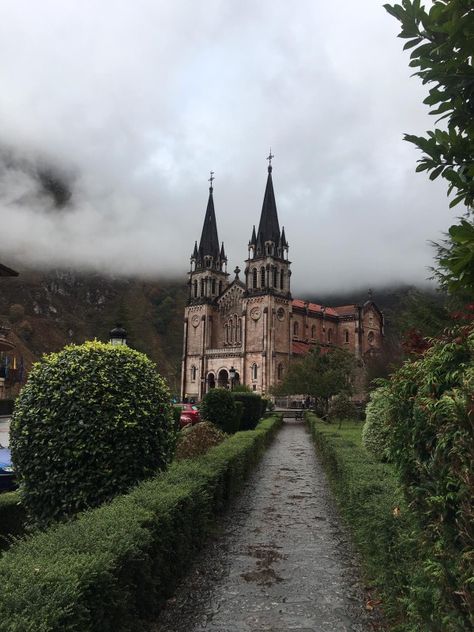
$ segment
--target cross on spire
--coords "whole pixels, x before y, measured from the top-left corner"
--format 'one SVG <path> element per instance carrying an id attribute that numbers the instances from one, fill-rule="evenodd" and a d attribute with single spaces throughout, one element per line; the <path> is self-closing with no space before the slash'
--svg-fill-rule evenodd
<path id="1" fill-rule="evenodd" d="M 214 177 L 214 172 L 212 171 L 210 171 L 210 178 L 208 180 L 210 183 L 210 189 L 213 189 L 213 182 L 215 178 Z"/>
<path id="2" fill-rule="evenodd" d="M 273 153 L 272 155 L 271 147 L 270 150 L 268 157 L 266 158 L 268 161 L 269 162 L 268 171 L 271 172 L 272 168 L 271 162 L 274 157 Z"/>

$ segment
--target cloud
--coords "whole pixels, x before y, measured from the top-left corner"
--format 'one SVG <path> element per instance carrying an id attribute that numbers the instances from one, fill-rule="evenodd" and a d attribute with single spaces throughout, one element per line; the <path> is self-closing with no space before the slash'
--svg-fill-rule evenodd
<path id="1" fill-rule="evenodd" d="M 408 59 L 396 37 L 398 24 L 382 9 L 382 3 L 372 1 L 327 3 L 304 0 L 292 5 L 284 0 L 242 1 L 208 0 L 204 3 L 112 0 L 71 2 L 18 0 L 0 5 L 0 223 L 0 255 L 34 265 L 68 265 L 123 274 L 185 276 L 194 240 L 199 238 L 207 200 L 208 170 L 216 171 L 215 199 L 220 239 L 225 241 L 231 269 L 245 259 L 252 225 L 258 223 L 266 177 L 265 155 L 271 145 L 275 153 L 274 180 L 281 225 L 285 225 L 293 267 L 294 290 L 313 293 L 395 282 L 422 282 L 434 258 L 428 239 L 439 239 L 452 221 L 443 185 L 426 181 L 426 176 L 414 173 L 417 151 L 401 139 L 404 132 L 420 133 L 432 125 L 422 104 L 424 90 L 410 74 Z"/>

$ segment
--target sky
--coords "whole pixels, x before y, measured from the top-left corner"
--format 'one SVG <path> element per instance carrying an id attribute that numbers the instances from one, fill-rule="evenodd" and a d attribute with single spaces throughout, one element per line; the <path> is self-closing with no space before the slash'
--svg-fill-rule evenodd
<path id="1" fill-rule="evenodd" d="M 429 240 L 440 240 L 457 215 L 448 209 L 445 184 L 415 173 L 419 150 L 403 140 L 403 133 L 422 133 L 434 125 L 422 101 L 427 91 L 411 73 L 397 24 L 377 0 L 294 0 L 172 0 L 1 0 L 0 11 L 0 262 L 40 267 L 67 266 L 122 275 L 185 278 L 195 239 L 199 240 L 207 202 L 209 170 L 215 171 L 214 197 L 220 241 L 224 241 L 231 271 L 244 263 L 253 224 L 258 224 L 267 175 L 266 155 L 273 149 L 273 177 L 279 217 L 290 245 L 293 292 L 316 294 L 397 283 L 423 283 L 430 274 L 434 251 Z M 59 183 L 61 204 L 51 195 L 51 180 Z"/>

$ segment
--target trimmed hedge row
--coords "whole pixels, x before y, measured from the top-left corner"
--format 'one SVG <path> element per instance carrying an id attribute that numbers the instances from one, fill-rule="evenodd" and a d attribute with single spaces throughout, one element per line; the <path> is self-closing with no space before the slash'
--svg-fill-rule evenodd
<path id="1" fill-rule="evenodd" d="M 417 564 L 418 552 L 417 539 L 420 533 L 414 517 L 407 507 L 394 468 L 388 464 L 380 463 L 361 446 L 361 424 L 346 422 L 341 429 L 323 423 L 313 414 L 307 413 L 306 418 L 318 452 L 321 457 L 341 512 L 351 531 L 354 542 L 360 553 L 363 569 L 370 586 L 375 587 L 386 618 L 394 626 L 389 629 L 400 631 L 438 630 L 443 628 L 430 627 L 425 624 L 419 627 L 419 622 L 410 621 L 410 611 L 415 600 L 430 599 L 430 595 L 424 594 L 422 571 Z"/>
<path id="2" fill-rule="evenodd" d="M 7 548 L 9 546 L 12 536 L 16 537 L 21 536 L 24 532 L 24 525 L 26 520 L 26 516 L 24 508 L 20 503 L 20 497 L 18 492 L 8 492 L 0 494 L 0 550 Z"/>
<path id="3" fill-rule="evenodd" d="M 263 402 L 262 397 L 256 393 L 236 391 L 232 393 L 236 404 L 241 403 L 243 407 L 243 413 L 240 428 L 242 430 L 252 430 L 257 426 L 258 422 L 265 412 L 266 406 L 266 402 Z"/>
<path id="4" fill-rule="evenodd" d="M 172 593 L 178 579 L 187 569 L 191 558 L 201 547 L 211 530 L 215 516 L 240 488 L 247 474 L 281 425 L 281 417 L 274 416 L 261 422 L 255 430 L 237 433 L 199 458 L 172 463 L 168 471 L 140 484 L 132 491 L 99 508 L 84 513 L 70 523 L 60 524 L 16 544 L 0 560 L 0 632 L 130 632 L 143 630 L 145 621 L 155 617 L 163 603 Z"/>

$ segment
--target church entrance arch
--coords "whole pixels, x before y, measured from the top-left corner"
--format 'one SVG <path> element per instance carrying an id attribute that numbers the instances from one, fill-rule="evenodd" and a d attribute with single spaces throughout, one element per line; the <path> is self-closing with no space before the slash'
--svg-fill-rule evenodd
<path id="1" fill-rule="evenodd" d="M 229 379 L 228 371 L 225 369 L 221 369 L 218 374 L 218 381 L 217 386 L 221 388 L 226 388 L 228 387 Z"/>
<path id="2" fill-rule="evenodd" d="M 207 392 L 212 389 L 216 387 L 215 377 L 214 373 L 210 372 L 207 376 Z"/>

